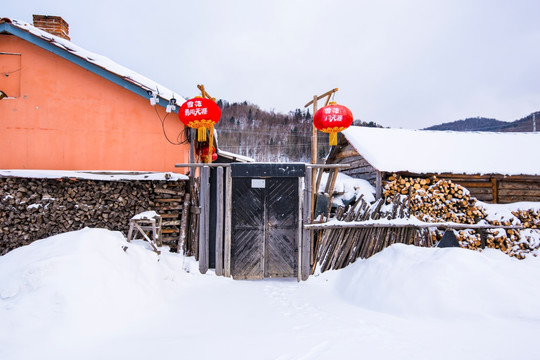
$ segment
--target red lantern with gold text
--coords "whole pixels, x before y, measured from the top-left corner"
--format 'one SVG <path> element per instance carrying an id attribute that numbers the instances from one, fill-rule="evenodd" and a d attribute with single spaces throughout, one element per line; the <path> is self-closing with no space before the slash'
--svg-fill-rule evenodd
<path id="1" fill-rule="evenodd" d="M 197 155 L 205 159 L 209 156 L 209 146 L 207 145 L 199 149 L 197 149 Z M 214 147 L 212 147 L 212 148 L 211 156 L 212 162 L 217 160 L 218 156 Z"/>
<path id="2" fill-rule="evenodd" d="M 330 102 L 330 104 L 318 110 L 315 114 L 313 120 L 315 126 L 318 130 L 329 133 L 329 146 L 337 145 L 337 133 L 346 129 L 353 123 L 353 116 L 351 111 L 347 107 L 338 104 L 334 102 Z"/>
<path id="3" fill-rule="evenodd" d="M 206 128 L 212 128 L 220 119 L 221 115 L 221 111 L 218 105 L 210 99 L 200 97 L 196 97 L 183 103 L 179 111 L 179 118 L 186 126 L 198 129 L 198 141 L 202 142 L 206 141 Z"/>

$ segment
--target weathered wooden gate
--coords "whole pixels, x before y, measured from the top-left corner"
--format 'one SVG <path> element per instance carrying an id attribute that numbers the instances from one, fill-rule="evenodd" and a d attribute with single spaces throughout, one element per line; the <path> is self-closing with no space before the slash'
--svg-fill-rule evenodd
<path id="1" fill-rule="evenodd" d="M 300 191 L 301 187 L 300 178 L 304 176 L 305 170 L 305 164 L 232 164 L 232 203 L 231 226 L 231 275 L 236 279 L 261 279 L 267 277 L 297 277 L 299 269 L 299 248 L 301 244 L 301 212 Z"/>

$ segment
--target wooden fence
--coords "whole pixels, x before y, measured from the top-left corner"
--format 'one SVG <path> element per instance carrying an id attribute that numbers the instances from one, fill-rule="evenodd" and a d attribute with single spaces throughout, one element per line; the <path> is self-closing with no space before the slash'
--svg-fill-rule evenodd
<path id="1" fill-rule="evenodd" d="M 391 206 L 382 207 L 388 200 L 380 199 L 372 205 L 368 204 L 362 197 L 347 208 L 339 207 L 334 220 L 327 223 L 316 223 L 304 225 L 304 229 L 313 233 L 313 244 L 311 248 L 311 274 L 315 271 L 317 265 L 321 265 L 321 271 L 334 270 L 343 268 L 360 258 L 368 258 L 387 247 L 397 243 L 426 247 L 432 247 L 436 245 L 432 236 L 432 231 L 437 230 L 472 229 L 479 230 L 482 240 L 482 247 L 486 247 L 486 229 L 523 229 L 519 226 L 471 225 L 472 224 L 410 222 L 406 201 L 402 201 L 402 196 L 396 195 L 391 202 Z"/>

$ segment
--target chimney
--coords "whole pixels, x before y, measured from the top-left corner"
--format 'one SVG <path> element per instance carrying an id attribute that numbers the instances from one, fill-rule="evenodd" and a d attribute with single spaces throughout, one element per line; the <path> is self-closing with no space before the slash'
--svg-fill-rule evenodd
<path id="1" fill-rule="evenodd" d="M 69 27 L 68 23 L 59 16 L 37 15 L 33 15 L 33 25 L 38 28 L 51 34 L 58 36 L 67 40 L 70 40 L 69 33 Z"/>

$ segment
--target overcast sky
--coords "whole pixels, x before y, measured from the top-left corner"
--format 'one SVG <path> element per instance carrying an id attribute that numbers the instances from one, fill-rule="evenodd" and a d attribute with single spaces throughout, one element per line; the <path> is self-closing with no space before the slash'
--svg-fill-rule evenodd
<path id="1" fill-rule="evenodd" d="M 236 0 L 216 1 L 131 0 L 127 1 L 99 0 L 80 2 L 64 0 L 3 1 L 0 16 L 31 22 L 33 14 L 62 16 L 70 25 L 70 37 L 75 44 L 109 58 L 187 97 L 198 96 L 197 84 L 203 84 L 212 96 L 233 102 L 246 100 L 268 110 L 285 113 L 303 106 L 315 96 L 337 87 L 336 101 L 350 108 L 355 118 L 392 127 L 418 128 L 476 116 L 490 117 L 506 121 L 518 119 L 540 109 L 540 0 L 381 0 L 333 1 L 303 0 L 272 1 Z"/>

